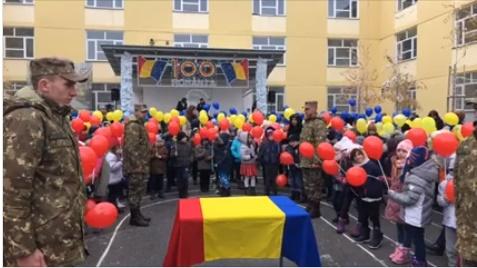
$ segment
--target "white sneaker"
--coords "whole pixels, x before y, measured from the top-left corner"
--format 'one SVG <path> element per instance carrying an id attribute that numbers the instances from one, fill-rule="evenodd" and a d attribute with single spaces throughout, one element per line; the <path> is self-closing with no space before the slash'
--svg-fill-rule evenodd
<path id="1" fill-rule="evenodd" d="M 116 201 L 117 208 L 118 207 L 120 209 L 126 208 L 126 205 L 120 202 L 118 198 Z"/>

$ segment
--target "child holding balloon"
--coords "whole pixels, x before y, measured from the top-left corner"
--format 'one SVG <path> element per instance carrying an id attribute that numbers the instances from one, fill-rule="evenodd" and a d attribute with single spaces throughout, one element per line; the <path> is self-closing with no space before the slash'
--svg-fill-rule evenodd
<path id="1" fill-rule="evenodd" d="M 243 131 L 238 133 L 238 138 L 241 143 L 240 152 L 241 156 L 241 160 L 240 175 L 244 177 L 244 182 L 245 192 L 251 195 L 255 195 L 255 191 L 257 171 L 256 162 L 257 157 L 253 143 L 252 138 L 248 132 Z"/>

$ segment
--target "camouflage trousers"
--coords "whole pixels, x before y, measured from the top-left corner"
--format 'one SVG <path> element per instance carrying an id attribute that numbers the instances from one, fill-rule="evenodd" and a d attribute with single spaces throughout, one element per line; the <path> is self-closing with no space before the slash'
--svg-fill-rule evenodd
<path id="1" fill-rule="evenodd" d="M 128 179 L 128 201 L 130 209 L 136 209 L 140 208 L 140 204 L 143 196 L 145 195 L 146 191 L 147 181 L 146 174 L 140 173 L 132 173 L 134 174 L 129 174 Z"/>
<path id="2" fill-rule="evenodd" d="M 304 189 L 308 199 L 311 203 L 319 203 L 322 197 L 322 190 L 324 182 L 321 169 L 313 168 L 302 168 L 303 176 Z"/>

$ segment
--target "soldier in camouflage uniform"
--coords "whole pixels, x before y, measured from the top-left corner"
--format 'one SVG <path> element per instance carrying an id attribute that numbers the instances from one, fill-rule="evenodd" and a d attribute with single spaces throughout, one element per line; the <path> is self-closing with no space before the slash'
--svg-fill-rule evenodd
<path id="1" fill-rule="evenodd" d="M 128 177 L 128 200 L 131 214 L 130 223 L 131 225 L 140 226 L 148 226 L 150 219 L 142 214 L 140 208 L 141 199 L 145 195 L 147 183 L 147 178 L 149 175 L 149 167 L 151 155 L 151 151 L 148 139 L 148 135 L 144 126 L 145 121 L 144 119 L 148 109 L 142 105 L 135 105 L 135 115 L 131 117 L 125 126 L 124 143 L 123 153 L 124 157 L 123 164 L 123 173 Z"/>
<path id="2" fill-rule="evenodd" d="M 76 95 L 75 83 L 87 81 L 89 73 L 77 74 L 71 61 L 52 58 L 42 58 L 30 62 L 30 77 L 32 85 L 21 89 L 16 97 L 4 99 L 4 166 L 3 195 L 4 261 L 6 266 L 70 266 L 82 264 L 87 254 L 84 239 L 84 206 L 86 199 L 79 156 L 77 140 L 71 130 L 68 119 L 71 109 L 69 104 Z"/>
<path id="3" fill-rule="evenodd" d="M 320 211 L 320 203 L 324 181 L 324 180 L 319 159 L 316 154 L 312 159 L 307 159 L 301 156 L 300 165 L 302 169 L 305 192 L 308 198 L 307 210 L 309 211 L 312 218 L 316 218 L 321 216 Z M 311 143 L 315 148 L 321 143 L 326 141 L 327 133 L 327 129 L 324 121 L 317 117 L 317 110 L 318 102 L 314 101 L 305 102 L 305 122 L 302 129 L 300 137 L 300 143 L 305 142 Z"/>
<path id="4" fill-rule="evenodd" d="M 456 207 L 457 229 L 457 248 L 463 260 L 463 266 L 477 266 L 477 182 L 477 128 L 474 128 L 474 134 L 461 143 L 457 152 L 456 164 L 454 169 L 456 188 Z M 473 100 L 471 103 L 477 111 L 477 100 Z"/>

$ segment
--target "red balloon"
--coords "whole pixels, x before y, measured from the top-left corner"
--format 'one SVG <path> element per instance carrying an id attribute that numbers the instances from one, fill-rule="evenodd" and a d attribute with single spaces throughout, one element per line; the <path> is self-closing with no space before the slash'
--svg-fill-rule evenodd
<path id="1" fill-rule="evenodd" d="M 344 134 L 344 136 L 348 137 L 348 138 L 354 142 L 355 142 L 357 137 L 355 133 L 353 131 L 349 130 L 347 130 Z"/>
<path id="2" fill-rule="evenodd" d="M 299 149 L 300 155 L 301 155 L 306 158 L 310 159 L 314 157 L 314 148 L 312 144 L 308 142 L 304 142 L 299 145 Z"/>
<path id="3" fill-rule="evenodd" d="M 214 128 L 214 124 L 210 121 L 208 121 L 205 125 L 206 128 L 209 129 Z"/>
<path id="4" fill-rule="evenodd" d="M 280 129 L 278 129 L 273 132 L 273 136 L 274 142 L 275 140 L 278 144 L 279 143 L 286 137 L 284 132 Z"/>
<path id="5" fill-rule="evenodd" d="M 367 180 L 367 174 L 365 170 L 361 167 L 354 166 L 356 167 L 351 167 L 346 173 L 346 179 L 348 184 L 355 187 L 359 187 L 365 184 Z"/>
<path id="6" fill-rule="evenodd" d="M 443 132 L 445 133 L 438 134 L 433 140 L 433 148 L 434 152 L 443 157 L 448 157 L 452 155 L 457 150 L 459 143 L 455 136 L 452 133 L 448 132 Z"/>
<path id="7" fill-rule="evenodd" d="M 250 132 L 250 134 L 251 134 L 253 138 L 260 139 L 258 138 L 262 137 L 263 133 L 264 132 L 262 128 L 258 126 L 254 126 Z"/>
<path id="8" fill-rule="evenodd" d="M 294 163 L 294 159 L 292 155 L 288 152 L 282 152 L 280 155 L 280 163 L 283 165 L 292 165 Z"/>
<path id="9" fill-rule="evenodd" d="M 74 131 L 78 134 L 80 134 L 85 129 L 84 122 L 84 121 L 79 118 L 76 118 L 71 121 L 71 126 Z"/>
<path id="10" fill-rule="evenodd" d="M 415 147 L 422 146 L 426 144 L 427 140 L 427 134 L 425 130 L 421 128 L 413 128 L 408 131 L 406 135 L 406 139 L 410 139 L 414 146 Z"/>
<path id="11" fill-rule="evenodd" d="M 179 125 L 180 125 L 180 121 L 179 117 L 175 116 L 173 117 L 172 117 L 170 121 L 169 122 L 169 123 L 174 122 L 178 124 Z"/>
<path id="12" fill-rule="evenodd" d="M 80 146 L 79 149 L 80 157 L 80 161 L 82 166 L 83 176 L 84 183 L 87 185 L 92 182 L 91 181 L 91 175 L 96 165 L 97 157 L 93 149 L 89 147 L 85 146 Z"/>
<path id="13" fill-rule="evenodd" d="M 201 128 L 199 132 L 201 139 L 207 139 L 208 137 L 208 132 L 207 128 Z"/>
<path id="14" fill-rule="evenodd" d="M 93 199 L 89 199 L 86 201 L 85 208 L 85 214 L 92 210 L 96 205 L 96 203 Z"/>
<path id="15" fill-rule="evenodd" d="M 85 122 L 89 122 L 90 120 L 90 112 L 86 110 L 80 110 L 79 113 L 79 118 Z"/>
<path id="16" fill-rule="evenodd" d="M 148 132 L 148 139 L 150 144 L 155 144 L 157 139 L 156 134 L 157 133 Z"/>
<path id="17" fill-rule="evenodd" d="M 453 180 L 449 180 L 447 183 L 445 190 L 445 194 L 446 198 L 449 202 L 450 203 L 455 203 L 456 199 L 455 187 L 454 182 Z"/>
<path id="18" fill-rule="evenodd" d="M 207 138 L 211 141 L 213 141 L 217 139 L 218 137 L 217 129 L 213 128 L 211 128 L 207 130 L 208 134 L 207 133 Z"/>
<path id="19" fill-rule="evenodd" d="M 111 131 L 110 127 L 102 127 L 98 129 L 97 129 L 94 134 L 95 135 L 101 135 L 107 138 L 108 138 L 108 140 L 113 137 L 112 131 Z"/>
<path id="20" fill-rule="evenodd" d="M 365 139 L 363 143 L 363 147 L 366 153 L 370 159 L 379 160 L 381 159 L 383 152 L 384 148 L 383 141 L 379 138 L 375 136 L 370 136 Z"/>
<path id="21" fill-rule="evenodd" d="M 336 116 L 337 117 L 333 117 L 330 122 L 332 127 L 333 128 L 338 131 L 340 131 L 344 128 L 345 124 L 345 123 L 341 118 Z"/>
<path id="22" fill-rule="evenodd" d="M 196 145 L 196 146 L 200 144 L 202 139 L 201 140 L 201 135 L 199 133 L 195 133 L 192 139 L 194 145 Z"/>
<path id="23" fill-rule="evenodd" d="M 112 203 L 106 202 L 102 202 L 98 204 L 91 210 L 86 214 L 85 219 L 86 223 L 90 226 L 94 228 L 101 229 L 108 228 L 114 224 L 118 216 L 118 211 L 116 207 Z"/>
<path id="24" fill-rule="evenodd" d="M 282 188 L 286 186 L 288 181 L 287 177 L 285 175 L 281 174 L 277 176 L 276 181 L 277 186 L 281 187 Z"/>
<path id="25" fill-rule="evenodd" d="M 178 123 L 174 122 L 170 122 L 168 126 L 168 132 L 173 136 L 177 136 L 180 131 L 180 127 Z"/>
<path id="26" fill-rule="evenodd" d="M 220 125 L 220 129 L 223 131 L 228 130 L 230 126 L 229 127 L 229 122 L 228 120 L 224 118 L 224 119 L 221 120 L 219 124 Z"/>
<path id="27" fill-rule="evenodd" d="M 119 138 L 123 136 L 124 132 L 124 125 L 118 122 L 115 122 L 111 124 L 110 127 L 111 132 L 114 137 Z"/>
<path id="28" fill-rule="evenodd" d="M 157 123 L 149 121 L 149 122 L 146 123 L 146 128 L 147 132 L 156 133 L 158 132 L 159 128 Z"/>
<path id="29" fill-rule="evenodd" d="M 329 124 L 331 120 L 331 118 L 332 118 L 330 113 L 328 112 L 326 112 L 322 114 L 322 118 L 326 124 Z"/>
<path id="30" fill-rule="evenodd" d="M 154 118 L 151 118 L 147 121 L 150 122 L 157 124 L 160 123 Z M 180 124 L 180 121 L 179 122 Z"/>
<path id="31" fill-rule="evenodd" d="M 101 120 L 97 117 L 93 115 L 90 118 L 90 122 L 92 126 L 99 126 L 101 124 Z"/>
<path id="32" fill-rule="evenodd" d="M 474 131 L 474 127 L 472 122 L 468 122 L 464 124 L 463 124 L 461 128 L 461 133 L 464 138 L 466 138 L 472 135 L 473 131 Z"/>
<path id="33" fill-rule="evenodd" d="M 329 174 L 327 175 L 335 176 L 339 175 L 339 167 L 337 162 L 333 159 L 334 160 L 324 160 L 322 164 L 322 167 L 325 173 Z"/>
<path id="34" fill-rule="evenodd" d="M 242 130 L 246 132 L 250 132 L 252 129 L 252 125 L 249 123 L 244 123 L 242 127 Z"/>
<path id="35" fill-rule="evenodd" d="M 317 147 L 317 153 L 321 160 L 334 160 L 335 158 L 335 152 L 333 147 L 330 143 L 326 142 L 322 142 L 324 143 L 320 143 Z"/>
<path id="36" fill-rule="evenodd" d="M 108 138 L 105 137 L 101 135 L 95 135 L 97 136 L 93 136 L 93 137 L 89 143 L 90 148 L 93 149 L 97 157 L 102 157 L 106 154 L 109 149 L 109 145 L 110 146 Z"/>
<path id="37" fill-rule="evenodd" d="M 257 111 L 252 114 L 252 118 L 255 124 L 259 126 L 262 125 L 262 124 L 264 120 L 264 116 L 261 112 Z"/>

